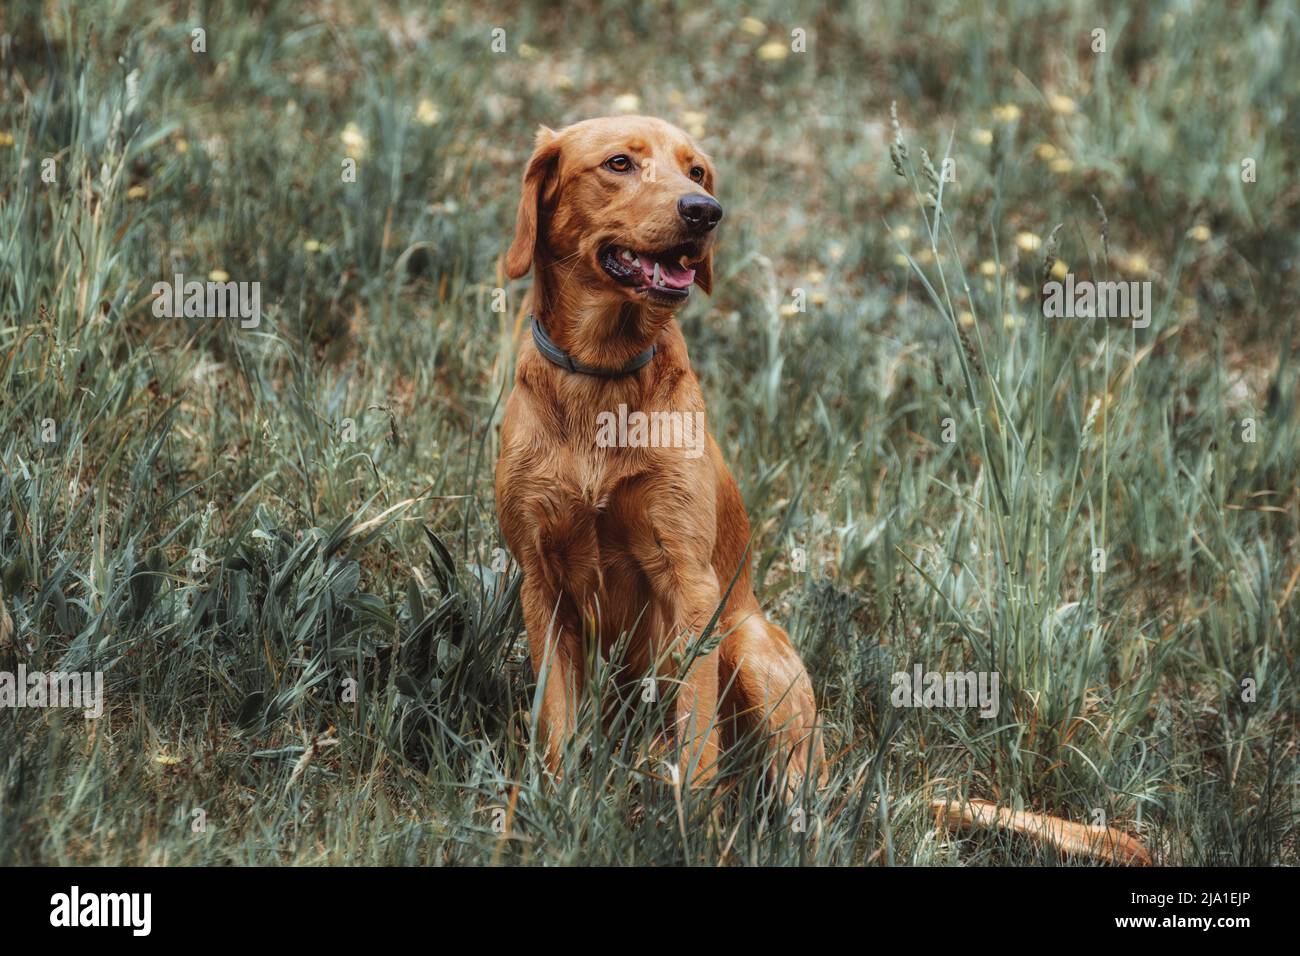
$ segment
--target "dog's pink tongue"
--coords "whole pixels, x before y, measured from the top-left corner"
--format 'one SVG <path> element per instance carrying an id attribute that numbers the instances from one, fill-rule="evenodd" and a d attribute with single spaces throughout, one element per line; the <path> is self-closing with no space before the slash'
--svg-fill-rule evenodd
<path id="1" fill-rule="evenodd" d="M 650 260 L 642 258 L 642 270 L 648 284 L 653 284 L 655 265 L 659 265 L 659 274 L 662 285 L 676 289 L 688 288 L 694 280 L 695 272 L 694 268 L 685 268 L 674 262 L 666 260 Z"/>

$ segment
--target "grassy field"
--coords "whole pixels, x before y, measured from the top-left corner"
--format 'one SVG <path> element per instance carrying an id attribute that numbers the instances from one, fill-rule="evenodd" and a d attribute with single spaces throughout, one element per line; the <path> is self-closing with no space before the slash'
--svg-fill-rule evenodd
<path id="1" fill-rule="evenodd" d="M 0 864 L 1058 864 L 1062 858 L 1019 839 L 936 834 L 931 799 L 972 796 L 1137 833 L 1162 865 L 1295 863 L 1300 549 L 1300 259 L 1300 12 L 1294 2 L 1027 3 L 693 4 L 647 0 L 534 8 L 498 3 L 172 3 L 16 1 L 0 15 L 0 671 L 102 671 L 104 716 L 57 708 L 0 709 Z M 501 265 L 534 128 L 623 111 L 657 114 L 693 132 L 718 163 L 725 207 L 713 297 L 695 296 L 681 319 L 716 434 L 747 501 L 759 599 L 805 655 L 824 711 L 832 785 L 784 807 L 747 771 L 714 792 L 677 792 L 652 760 L 653 703 L 605 727 L 595 717 L 610 681 L 595 681 L 566 777 L 549 782 L 530 746 L 534 688 L 519 614 L 519 569 L 501 553 L 491 486 L 501 405 L 524 328 L 527 282 L 507 282 Z M 1152 283 L 1151 325 L 1041 317 L 1037 291 L 1044 274 Z M 1000 714 L 892 707 L 892 673 L 925 668 L 998 672 Z M 152 287 L 177 275 L 261 283 L 261 322 L 157 317 Z"/>

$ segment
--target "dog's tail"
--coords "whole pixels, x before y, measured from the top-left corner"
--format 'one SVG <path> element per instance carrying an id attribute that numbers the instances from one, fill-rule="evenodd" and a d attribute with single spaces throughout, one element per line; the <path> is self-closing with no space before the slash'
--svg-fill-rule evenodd
<path id="1" fill-rule="evenodd" d="M 1067 853 L 1086 856 L 1112 863 L 1139 866 L 1151 866 L 1150 855 L 1138 838 L 1115 828 L 1084 825 L 1049 815 L 1000 807 L 989 801 L 972 799 L 962 804 L 943 799 L 936 799 L 932 803 L 936 816 L 936 827 L 940 829 L 949 826 L 965 829 L 998 829 L 1018 833 Z"/>

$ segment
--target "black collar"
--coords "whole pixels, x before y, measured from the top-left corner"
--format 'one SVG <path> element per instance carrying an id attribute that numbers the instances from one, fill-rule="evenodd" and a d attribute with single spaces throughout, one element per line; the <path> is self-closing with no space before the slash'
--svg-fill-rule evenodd
<path id="1" fill-rule="evenodd" d="M 570 372 L 605 378 L 615 378 L 627 376 L 639 370 L 653 359 L 657 351 L 657 346 L 653 345 L 633 358 L 621 368 L 611 369 L 588 365 L 577 361 L 568 353 L 553 342 L 534 316 L 529 316 L 533 338 L 538 351 L 551 363 Z"/>

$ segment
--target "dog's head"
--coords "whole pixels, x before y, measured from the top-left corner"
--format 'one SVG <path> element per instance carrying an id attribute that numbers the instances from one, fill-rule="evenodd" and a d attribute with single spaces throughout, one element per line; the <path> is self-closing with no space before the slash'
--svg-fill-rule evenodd
<path id="1" fill-rule="evenodd" d="M 566 281 L 577 281 L 614 301 L 636 301 L 656 311 L 670 311 L 686 300 L 693 283 L 709 293 L 712 282 L 712 243 L 723 209 L 713 196 L 715 176 L 712 162 L 683 131 L 661 120 L 633 115 L 588 120 L 556 131 L 542 127 L 524 176 L 515 235 L 505 261 L 510 278 L 521 278 L 533 265 L 540 272 L 552 268 Z"/>

